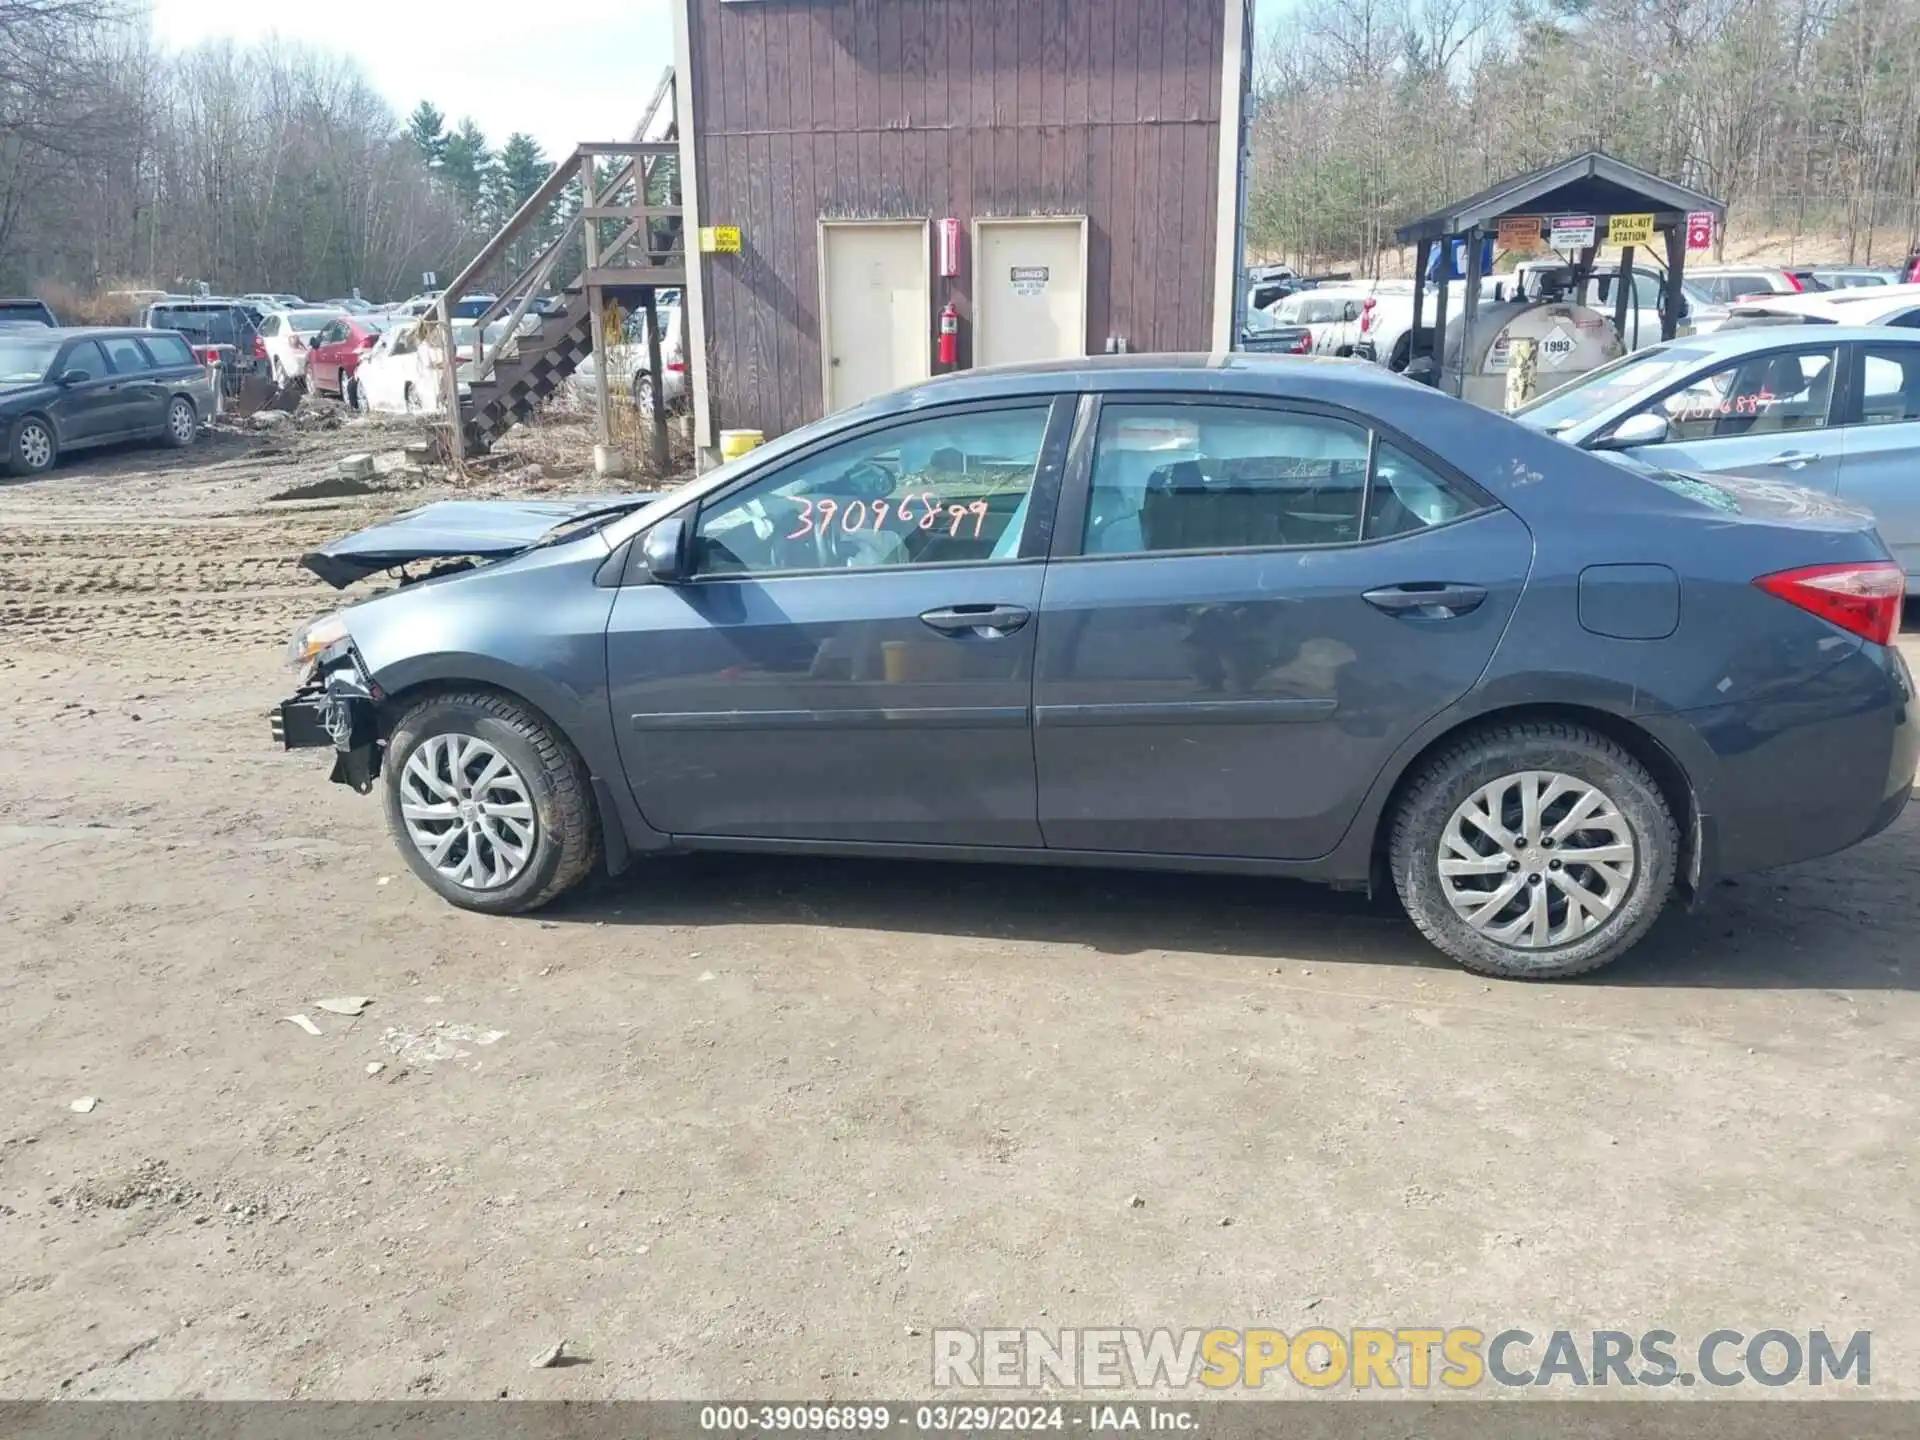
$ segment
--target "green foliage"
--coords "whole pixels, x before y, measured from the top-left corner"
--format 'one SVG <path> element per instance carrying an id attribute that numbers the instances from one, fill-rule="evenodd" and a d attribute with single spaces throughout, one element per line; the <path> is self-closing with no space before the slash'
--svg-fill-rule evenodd
<path id="1" fill-rule="evenodd" d="M 445 118 L 443 112 L 426 100 L 422 100 L 411 113 L 406 123 L 406 136 L 414 146 L 424 164 L 431 170 L 442 165 L 448 140 L 445 130 Z"/>
<path id="2" fill-rule="evenodd" d="M 441 155 L 439 172 L 447 188 L 461 203 L 469 214 L 478 214 L 487 195 L 490 172 L 496 161 L 486 139 L 473 120 L 466 117 L 446 139 Z"/>

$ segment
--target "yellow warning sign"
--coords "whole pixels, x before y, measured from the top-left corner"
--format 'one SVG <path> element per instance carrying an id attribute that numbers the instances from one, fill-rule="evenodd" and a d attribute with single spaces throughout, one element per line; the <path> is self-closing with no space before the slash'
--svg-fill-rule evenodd
<path id="1" fill-rule="evenodd" d="M 1607 243 L 1615 245 L 1645 245 L 1651 243 L 1655 218 L 1652 213 L 1618 214 L 1609 217 Z"/>
<path id="2" fill-rule="evenodd" d="M 741 232 L 738 226 L 701 227 L 700 234 L 700 250 L 704 253 L 739 253 L 742 247 Z"/>

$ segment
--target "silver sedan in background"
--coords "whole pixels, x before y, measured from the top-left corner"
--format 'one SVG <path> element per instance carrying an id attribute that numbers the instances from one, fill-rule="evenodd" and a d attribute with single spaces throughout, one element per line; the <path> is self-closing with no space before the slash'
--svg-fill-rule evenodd
<path id="1" fill-rule="evenodd" d="M 1741 474 L 1803 486 L 1851 501 L 1875 513 L 1880 534 L 1909 577 L 1920 576 L 1920 366 L 1920 331 L 1851 325 L 1791 324 L 1725 330 L 1647 348 L 1584 376 L 1516 412 L 1513 418 L 1588 450 L 1614 452 L 1664 470 Z"/>

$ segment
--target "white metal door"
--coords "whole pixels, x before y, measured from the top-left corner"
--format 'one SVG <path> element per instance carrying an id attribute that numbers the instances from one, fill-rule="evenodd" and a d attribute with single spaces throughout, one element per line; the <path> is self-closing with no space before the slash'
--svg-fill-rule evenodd
<path id="1" fill-rule="evenodd" d="M 823 222 L 821 226 L 822 344 L 826 406 L 830 412 L 928 377 L 931 372 L 930 244 L 927 222 Z"/>
<path id="2" fill-rule="evenodd" d="M 1086 283 L 1087 241 L 1085 217 L 982 218 L 975 221 L 974 270 L 975 304 L 974 363 L 978 366 L 1082 356 L 1086 353 Z"/>

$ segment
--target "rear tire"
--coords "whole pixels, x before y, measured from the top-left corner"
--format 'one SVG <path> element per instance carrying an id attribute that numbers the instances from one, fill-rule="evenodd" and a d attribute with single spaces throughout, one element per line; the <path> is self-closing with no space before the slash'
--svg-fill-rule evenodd
<path id="1" fill-rule="evenodd" d="M 521 914 L 544 906 L 585 879 L 598 862 L 598 833 L 586 767 L 569 743 L 523 705 L 499 693 L 477 691 L 432 696 L 409 709 L 392 729 L 384 764 L 386 807 L 392 837 L 413 872 L 444 899 L 462 908 L 495 915 Z"/>
<path id="2" fill-rule="evenodd" d="M 198 434 L 198 415 L 195 405 L 184 396 L 175 396 L 169 403 L 162 439 L 170 448 L 183 449 L 194 445 Z"/>
<path id="3" fill-rule="evenodd" d="M 1495 726 L 1455 742 L 1425 764 L 1402 799 L 1393 820 L 1389 860 L 1396 888 L 1409 917 L 1432 944 L 1471 972 L 1508 979 L 1559 979 L 1591 971 L 1622 957 L 1656 921 L 1673 888 L 1679 847 L 1677 827 L 1660 790 L 1644 767 L 1617 743 L 1568 721 L 1532 721 Z"/>
<path id="4" fill-rule="evenodd" d="M 29 415 L 15 422 L 8 432 L 8 446 L 2 467 L 6 473 L 18 476 L 42 475 L 52 469 L 58 457 L 59 447 L 51 422 L 42 417 Z"/>

